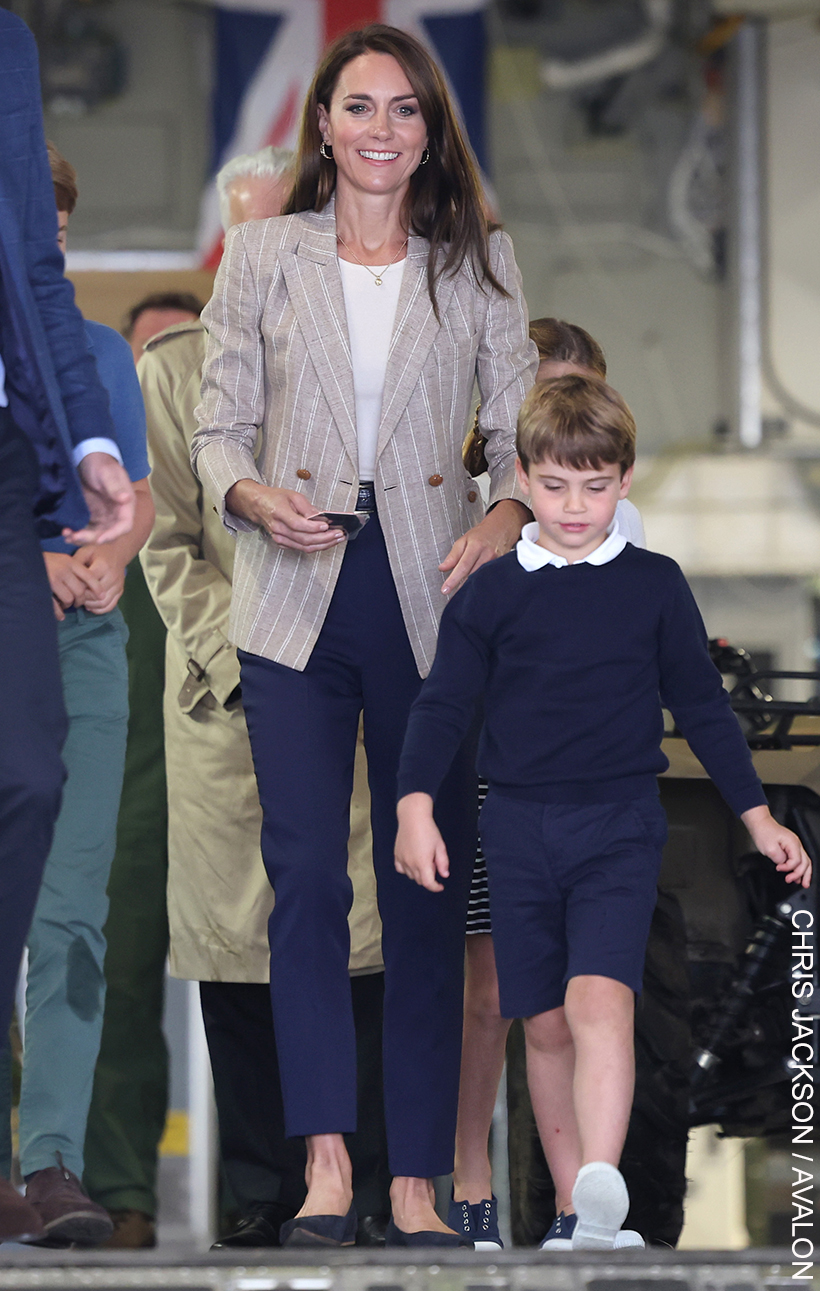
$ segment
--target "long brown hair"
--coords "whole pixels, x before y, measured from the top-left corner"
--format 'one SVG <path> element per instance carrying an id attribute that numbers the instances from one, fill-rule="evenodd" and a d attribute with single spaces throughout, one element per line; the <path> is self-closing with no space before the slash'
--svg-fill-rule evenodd
<path id="1" fill-rule="evenodd" d="M 329 46 L 316 72 L 304 106 L 295 165 L 296 180 L 282 213 L 291 214 L 306 210 L 323 211 L 336 186 L 336 163 L 319 155 L 322 138 L 318 123 L 319 104 L 328 109 L 340 74 L 346 63 L 368 52 L 386 53 L 397 60 L 414 90 L 428 133 L 429 160 L 411 175 L 406 203 L 407 229 L 429 241 L 427 276 L 429 294 L 438 318 L 435 285 L 439 276 L 456 273 L 466 259 L 480 284 L 508 295 L 490 268 L 488 239 L 489 227 L 483 206 L 481 184 L 476 162 L 462 133 L 442 74 L 424 46 L 410 34 L 394 27 L 376 23 L 342 35 Z M 439 252 L 445 253 L 439 265 Z"/>

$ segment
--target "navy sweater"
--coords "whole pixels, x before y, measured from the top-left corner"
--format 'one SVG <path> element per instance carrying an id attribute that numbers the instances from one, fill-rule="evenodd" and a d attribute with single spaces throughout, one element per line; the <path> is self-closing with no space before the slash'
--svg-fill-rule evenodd
<path id="1" fill-rule="evenodd" d="M 662 705 L 671 711 L 681 732 L 735 813 L 766 803 L 748 748 L 708 650 L 705 630 L 696 603 L 679 567 L 670 558 L 628 545 L 614 560 L 599 566 L 583 563 L 525 571 L 514 551 L 476 571 L 445 609 L 433 668 L 412 708 L 399 771 L 399 797 L 418 790 L 434 797 L 483 695 L 485 722 L 477 760 L 480 772 L 500 794 L 543 802 L 591 803 L 624 800 L 657 793 L 656 776 L 669 765 L 660 748 L 663 732 Z"/>

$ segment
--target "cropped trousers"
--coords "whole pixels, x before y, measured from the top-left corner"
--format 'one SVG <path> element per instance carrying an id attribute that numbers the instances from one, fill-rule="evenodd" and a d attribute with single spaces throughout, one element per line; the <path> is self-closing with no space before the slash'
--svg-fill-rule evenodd
<path id="1" fill-rule="evenodd" d="M 272 1004 L 288 1136 L 354 1131 L 356 1127 L 356 1045 L 348 970 L 351 887 L 347 874 L 347 844 L 357 727 L 362 710 L 372 808 L 373 855 L 382 921 L 385 971 L 384 1044 L 385 1113 L 391 1174 L 424 1178 L 452 1171 L 460 1062 L 466 906 L 476 844 L 475 734 L 462 745 L 437 799 L 434 813 L 448 848 L 451 870 L 442 893 L 427 892 L 394 869 L 397 770 L 409 709 L 422 685 L 400 609 L 379 522 L 375 515 L 347 549 L 328 613 L 304 672 L 241 652 L 243 698 L 263 811 L 262 854 L 277 900 L 269 922 Z"/>

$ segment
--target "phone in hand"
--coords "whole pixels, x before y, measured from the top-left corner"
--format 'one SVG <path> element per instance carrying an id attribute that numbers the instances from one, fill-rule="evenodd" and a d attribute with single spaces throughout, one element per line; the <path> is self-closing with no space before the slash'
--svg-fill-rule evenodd
<path id="1" fill-rule="evenodd" d="M 370 518 L 370 512 L 319 512 L 309 519 L 323 519 L 332 527 L 337 527 L 343 529 L 349 539 L 355 538 Z"/>

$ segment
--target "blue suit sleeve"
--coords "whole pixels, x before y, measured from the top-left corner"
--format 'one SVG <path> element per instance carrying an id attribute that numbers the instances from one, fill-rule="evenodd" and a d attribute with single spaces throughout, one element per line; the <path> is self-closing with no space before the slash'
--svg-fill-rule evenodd
<path id="1" fill-rule="evenodd" d="M 455 755 L 475 716 L 478 701 L 486 686 L 490 663 L 490 647 L 475 611 L 476 601 L 474 574 L 466 586 L 455 595 L 444 611 L 433 666 L 411 710 L 398 773 L 398 798 L 414 792 L 423 792 L 435 797 Z"/>
<path id="2" fill-rule="evenodd" d="M 111 328 L 86 319 L 85 328 L 101 381 L 109 396 L 116 443 L 122 457 L 124 467 L 132 481 L 143 479 L 149 474 L 146 440 L 146 420 L 143 398 L 130 346 L 122 336 Z"/>
<path id="3" fill-rule="evenodd" d="M 753 807 L 766 804 L 766 798 L 752 762 L 750 750 L 733 711 L 720 674 L 709 656 L 707 634 L 693 595 L 680 570 L 676 568 L 676 579 L 669 605 L 662 616 L 659 647 L 661 701 L 673 715 L 679 729 L 732 810 L 738 815 Z"/>

